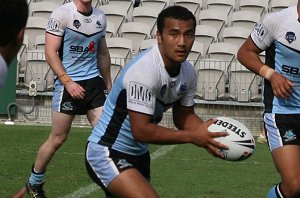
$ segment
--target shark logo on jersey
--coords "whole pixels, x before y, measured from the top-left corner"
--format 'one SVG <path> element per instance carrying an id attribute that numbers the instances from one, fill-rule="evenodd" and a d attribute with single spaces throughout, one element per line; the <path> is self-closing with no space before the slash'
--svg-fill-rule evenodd
<path id="1" fill-rule="evenodd" d="M 77 28 L 78 29 L 81 25 L 80 21 L 78 20 L 74 20 L 73 22 L 73 26 Z"/>
<path id="2" fill-rule="evenodd" d="M 166 85 L 163 85 L 160 92 L 160 96 L 163 97 L 165 95 L 167 87 Z"/>
<path id="3" fill-rule="evenodd" d="M 289 131 L 286 131 L 285 135 L 283 137 L 285 142 L 288 142 L 296 139 L 296 136 L 292 130 L 287 130 Z"/>
<path id="4" fill-rule="evenodd" d="M 97 28 L 102 28 L 102 25 L 100 21 L 98 21 L 96 22 Z"/>
<path id="5" fill-rule="evenodd" d="M 287 32 L 285 36 L 285 38 L 288 42 L 290 44 L 294 41 L 296 40 L 296 36 L 294 32 Z"/>

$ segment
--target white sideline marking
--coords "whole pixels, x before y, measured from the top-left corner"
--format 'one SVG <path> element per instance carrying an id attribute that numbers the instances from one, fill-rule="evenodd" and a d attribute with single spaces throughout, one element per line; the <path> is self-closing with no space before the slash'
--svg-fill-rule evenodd
<path id="1" fill-rule="evenodd" d="M 87 196 L 97 190 L 99 190 L 99 186 L 98 186 L 95 184 L 90 184 L 90 185 L 83 187 L 80 188 L 72 193 L 65 196 L 62 198 L 81 198 Z M 175 148 L 178 145 L 171 145 L 167 146 L 163 146 L 158 149 L 153 153 L 151 155 L 151 160 L 154 160 L 166 154 Z"/>

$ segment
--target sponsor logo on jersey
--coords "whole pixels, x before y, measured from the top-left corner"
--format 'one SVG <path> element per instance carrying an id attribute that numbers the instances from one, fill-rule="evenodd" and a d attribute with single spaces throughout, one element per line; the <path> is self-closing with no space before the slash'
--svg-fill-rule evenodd
<path id="1" fill-rule="evenodd" d="M 254 30 L 256 33 L 257 39 L 261 42 L 263 41 L 268 32 L 267 28 L 261 23 L 260 24 L 256 24 L 254 28 Z"/>
<path id="2" fill-rule="evenodd" d="M 92 21 L 92 19 L 88 18 L 87 18 L 83 20 L 87 23 L 91 23 Z"/>
<path id="3" fill-rule="evenodd" d="M 152 89 L 149 88 L 151 87 L 148 87 L 142 84 L 140 84 L 136 82 L 131 81 L 129 84 L 129 102 L 135 104 L 153 108 L 154 104 Z"/>
<path id="4" fill-rule="evenodd" d="M 294 77 L 299 77 L 300 75 L 300 69 L 296 67 L 286 65 L 282 65 L 282 67 L 281 71 L 285 73 Z"/>
<path id="5" fill-rule="evenodd" d="M 80 21 L 75 19 L 73 22 L 73 26 L 77 28 L 78 29 L 81 25 Z"/>
<path id="6" fill-rule="evenodd" d="M 70 46 L 70 52 L 77 53 L 86 53 L 84 52 L 92 53 L 96 51 L 95 44 L 95 42 L 93 41 L 91 41 L 88 46 L 84 47 L 86 46 L 73 46 L 75 45 Z"/>
<path id="7" fill-rule="evenodd" d="M 294 32 L 287 32 L 285 36 L 285 38 L 288 42 L 290 44 L 294 41 L 296 40 L 296 36 Z"/>
<path id="8" fill-rule="evenodd" d="M 47 30 L 56 32 L 59 31 L 59 21 L 58 21 L 54 19 L 50 19 L 47 26 Z"/>

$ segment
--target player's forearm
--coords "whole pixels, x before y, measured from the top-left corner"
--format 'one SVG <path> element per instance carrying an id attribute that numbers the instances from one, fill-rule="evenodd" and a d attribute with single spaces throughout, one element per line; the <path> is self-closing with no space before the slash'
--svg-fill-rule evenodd
<path id="1" fill-rule="evenodd" d="M 109 54 L 108 54 L 104 56 L 100 56 L 99 58 L 98 65 L 99 71 L 105 82 L 108 90 L 109 89 L 110 89 L 112 85 L 111 77 L 110 68 L 111 63 Z"/>
<path id="2" fill-rule="evenodd" d="M 192 137 L 189 133 L 189 132 L 181 130 L 171 129 L 161 126 L 155 124 L 149 123 L 141 129 L 142 130 L 137 131 L 133 129 L 133 135 L 136 140 L 139 141 L 151 144 L 179 144 L 188 143 L 192 142 Z"/>
<path id="3" fill-rule="evenodd" d="M 60 81 L 62 82 L 62 84 L 66 85 L 72 81 L 72 80 L 66 72 L 57 53 L 52 52 L 46 52 L 46 58 L 47 62 Z"/>

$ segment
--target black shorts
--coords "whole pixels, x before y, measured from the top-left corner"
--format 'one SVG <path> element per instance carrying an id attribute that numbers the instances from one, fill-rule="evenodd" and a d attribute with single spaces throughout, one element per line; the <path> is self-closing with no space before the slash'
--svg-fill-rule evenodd
<path id="1" fill-rule="evenodd" d="M 300 145 L 300 114 L 281 114 L 265 113 L 264 116 L 265 127 L 267 131 L 267 137 L 269 142 L 269 146 L 271 150 L 271 151 L 276 148 L 286 145 Z"/>
<path id="2" fill-rule="evenodd" d="M 95 108 L 103 106 L 104 103 L 106 98 L 105 94 L 106 86 L 104 81 L 101 77 L 97 76 L 97 77 L 91 79 L 79 81 L 75 81 L 81 86 L 82 86 L 85 91 L 85 97 L 83 100 L 77 99 L 72 98 L 72 97 L 67 91 L 62 84 L 59 83 L 55 85 L 54 96 L 53 95 L 52 108 L 53 110 L 67 114 L 76 115 L 84 115 L 86 114 L 88 110 L 95 109 Z"/>
<path id="3" fill-rule="evenodd" d="M 110 182 L 122 172 L 130 168 L 134 168 L 138 170 L 149 182 L 150 180 L 150 155 L 148 151 L 145 154 L 138 156 L 129 155 L 112 149 L 110 148 L 96 143 L 88 142 L 86 149 L 86 168 L 89 175 L 93 181 L 97 184 L 104 190 L 107 195 L 109 195 L 107 188 Z"/>

